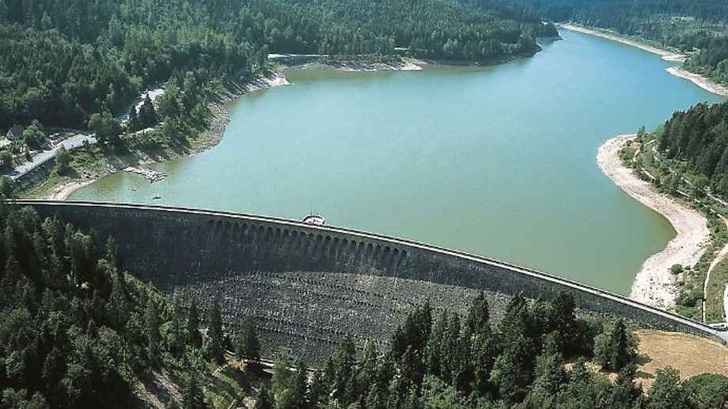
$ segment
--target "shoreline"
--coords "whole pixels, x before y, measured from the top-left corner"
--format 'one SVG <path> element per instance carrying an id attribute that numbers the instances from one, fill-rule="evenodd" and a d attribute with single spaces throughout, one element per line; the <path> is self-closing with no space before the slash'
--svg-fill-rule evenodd
<path id="1" fill-rule="evenodd" d="M 648 43 L 630 39 L 615 33 L 594 29 L 592 29 L 572 24 L 561 24 L 557 26 L 567 30 L 595 36 L 607 39 L 627 45 L 661 56 L 663 60 L 673 62 L 684 62 L 687 57 L 685 54 L 678 53 L 656 47 L 649 44 Z"/>
<path id="2" fill-rule="evenodd" d="M 674 308 L 677 292 L 677 277 L 669 271 L 672 265 L 680 264 L 684 267 L 694 267 L 708 248 L 710 241 L 710 234 L 705 217 L 695 210 L 666 195 L 659 192 L 649 183 L 642 180 L 634 174 L 633 170 L 622 163 L 619 153 L 624 145 L 636 135 L 620 135 L 607 140 L 599 147 L 597 158 L 599 168 L 613 183 L 635 200 L 657 212 L 667 219 L 676 232 L 676 236 L 668 242 L 663 250 L 650 256 L 642 265 L 634 279 L 629 297 L 633 300 L 664 309 Z"/>
<path id="3" fill-rule="evenodd" d="M 398 71 L 420 71 L 424 69 L 423 67 L 429 63 L 422 60 L 411 58 L 403 58 L 399 61 L 390 63 L 378 62 L 335 61 L 315 61 L 306 63 L 299 65 L 290 65 L 285 67 L 306 70 L 311 69 L 314 70 L 331 70 L 347 72 L 375 72 Z"/>
<path id="4" fill-rule="evenodd" d="M 216 98 L 209 102 L 211 115 L 209 128 L 192 141 L 190 150 L 186 153 L 160 160 L 156 160 L 152 158 L 144 158 L 135 163 L 126 163 L 122 160 L 120 166 L 107 167 L 104 171 L 99 172 L 90 178 L 79 178 L 65 179 L 47 189 L 40 197 L 49 200 L 66 200 L 71 194 L 80 189 L 90 185 L 104 177 L 120 172 L 127 166 L 141 166 L 173 159 L 178 157 L 194 155 L 210 149 L 220 143 L 230 120 L 230 113 L 225 105 L 228 102 L 251 92 L 291 84 L 282 71 L 275 71 L 268 76 L 260 77 L 250 82 L 243 84 L 228 84 L 227 90 L 217 93 Z"/>
<path id="5" fill-rule="evenodd" d="M 584 27 L 572 24 L 561 24 L 557 27 L 572 31 L 603 38 L 640 49 L 660 56 L 663 60 L 683 64 L 687 58 L 686 54 L 677 53 L 656 47 L 646 43 L 624 37 L 618 34 Z M 689 81 L 704 90 L 717 95 L 724 96 L 728 96 L 728 87 L 714 81 L 700 74 L 687 71 L 679 65 L 669 67 L 665 70 L 672 75 Z"/>
<path id="6" fill-rule="evenodd" d="M 728 96 L 728 87 L 713 81 L 699 74 L 690 72 L 678 66 L 674 66 L 666 69 L 667 72 L 675 76 L 689 81 L 701 88 L 716 95 L 724 96 Z"/>

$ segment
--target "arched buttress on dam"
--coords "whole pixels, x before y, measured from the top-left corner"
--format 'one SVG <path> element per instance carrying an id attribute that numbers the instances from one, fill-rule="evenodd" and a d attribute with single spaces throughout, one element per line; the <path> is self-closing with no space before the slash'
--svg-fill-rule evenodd
<path id="1" fill-rule="evenodd" d="M 520 292 L 530 298 L 550 298 L 563 291 L 572 294 L 579 308 L 599 314 L 624 317 L 642 326 L 697 334 L 726 342 L 725 334 L 680 316 L 641 304 L 618 295 L 543 273 L 495 260 L 400 239 L 334 227 L 310 225 L 295 221 L 217 211 L 127 204 L 17 200 L 16 205 L 32 205 L 42 217 L 58 217 L 94 234 L 98 241 L 112 235 L 116 240 L 121 267 L 166 292 L 190 291 L 206 299 L 215 298 L 221 304 L 226 324 L 234 327 L 243 315 L 254 315 L 270 354 L 280 347 L 292 348 L 310 361 L 326 356 L 348 333 L 355 337 L 386 340 L 392 327 L 414 306 L 427 300 L 436 308 L 463 310 L 478 291 L 485 290 L 496 317 L 511 295 Z"/>

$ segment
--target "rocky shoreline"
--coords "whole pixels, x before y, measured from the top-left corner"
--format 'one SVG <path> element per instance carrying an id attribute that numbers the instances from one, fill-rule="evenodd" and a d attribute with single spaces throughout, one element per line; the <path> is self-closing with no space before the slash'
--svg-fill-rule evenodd
<path id="1" fill-rule="evenodd" d="M 651 184 L 637 177 L 631 168 L 624 165 L 619 155 L 620 151 L 627 142 L 635 138 L 635 135 L 621 135 L 607 140 L 599 149 L 597 157 L 599 168 L 621 189 L 630 196 L 644 205 L 663 215 L 670 223 L 677 233 L 676 237 L 669 241 L 665 249 L 649 257 L 642 265 L 634 280 L 630 295 L 631 299 L 659 308 L 668 309 L 674 307 L 677 294 L 677 276 L 670 271 L 671 267 L 676 264 L 693 268 L 708 248 L 710 241 L 710 234 L 705 217 L 697 211 L 670 197 L 657 191 Z"/>

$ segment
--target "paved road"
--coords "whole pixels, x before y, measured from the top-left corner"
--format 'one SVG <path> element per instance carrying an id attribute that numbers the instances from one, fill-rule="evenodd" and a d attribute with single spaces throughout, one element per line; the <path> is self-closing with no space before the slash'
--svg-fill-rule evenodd
<path id="1" fill-rule="evenodd" d="M 62 145 L 68 150 L 72 150 L 83 146 L 84 142 L 88 142 L 90 144 L 95 144 L 97 141 L 93 134 L 78 134 L 68 138 L 59 144 L 55 146 L 50 150 L 44 151 L 35 156 L 31 162 L 27 162 L 15 168 L 14 172 L 11 174 L 11 178 L 15 180 L 51 159 L 55 157 L 56 152 Z"/>

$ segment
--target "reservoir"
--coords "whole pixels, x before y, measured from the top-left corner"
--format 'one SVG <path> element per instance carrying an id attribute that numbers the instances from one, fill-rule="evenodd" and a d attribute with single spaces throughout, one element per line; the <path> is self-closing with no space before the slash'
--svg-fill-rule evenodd
<path id="1" fill-rule="evenodd" d="M 328 224 L 401 237 L 509 261 L 627 295 L 634 276 L 648 256 L 662 249 L 675 233 L 665 219 L 622 193 L 596 166 L 596 150 L 604 140 L 619 133 L 634 133 L 642 124 L 651 130 L 662 123 L 675 111 L 702 101 L 717 102 L 721 99 L 664 71 L 672 64 L 639 49 L 584 34 L 562 31 L 563 40 L 544 44 L 544 50 L 531 58 L 485 68 L 428 66 L 424 71 L 363 73 L 305 70 L 287 70 L 292 85 L 251 93 L 231 105 L 232 119 L 220 144 L 202 154 L 149 166 L 170 176 L 152 185 L 141 176 L 119 172 L 74 193 L 68 199 L 160 204 L 244 212 L 299 220 L 313 211 L 324 215 Z"/>

